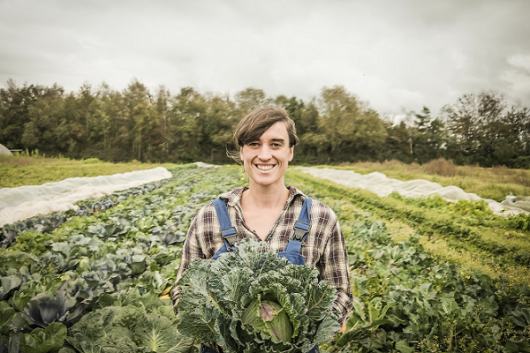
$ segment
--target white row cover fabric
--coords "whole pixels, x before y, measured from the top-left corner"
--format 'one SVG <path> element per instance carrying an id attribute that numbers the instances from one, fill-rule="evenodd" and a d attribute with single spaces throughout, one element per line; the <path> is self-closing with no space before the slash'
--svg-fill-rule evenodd
<path id="1" fill-rule="evenodd" d="M 202 162 L 198 161 L 200 162 L 195 162 L 196 165 L 200 168 L 216 168 L 220 166 L 209 164 Z"/>
<path id="2" fill-rule="evenodd" d="M 459 200 L 482 200 L 479 196 L 473 193 L 467 193 L 459 187 L 453 186 L 444 187 L 437 183 L 420 179 L 408 181 L 403 181 L 389 178 L 384 174 L 377 172 L 364 175 L 355 172 L 351 170 L 340 170 L 327 168 L 303 167 L 296 167 L 301 171 L 312 175 L 319 178 L 327 179 L 340 184 L 354 188 L 366 189 L 376 194 L 381 197 L 385 197 L 389 195 L 394 191 L 405 197 L 418 198 L 423 196 L 440 195 L 446 200 L 455 202 Z M 515 202 L 506 200 L 501 203 L 490 199 L 483 199 L 488 203 L 489 207 L 495 214 L 507 216 L 515 215 L 521 213 L 529 214 L 530 208 L 530 198 L 526 197 L 517 197 Z"/>
<path id="3" fill-rule="evenodd" d="M 0 155 L 12 155 L 12 152 L 7 148 L 1 144 L 0 145 Z"/>
<path id="4" fill-rule="evenodd" d="M 40 185 L 34 185 L 0 189 L 0 226 L 13 223 L 39 214 L 48 214 L 57 211 L 65 211 L 71 209 L 76 209 L 75 202 L 91 198 L 100 198 L 119 190 L 123 190 L 144 184 L 169 178 L 173 175 L 165 168 L 159 167 L 153 169 L 123 173 L 106 176 L 70 178 L 57 182 L 53 182 Z"/>

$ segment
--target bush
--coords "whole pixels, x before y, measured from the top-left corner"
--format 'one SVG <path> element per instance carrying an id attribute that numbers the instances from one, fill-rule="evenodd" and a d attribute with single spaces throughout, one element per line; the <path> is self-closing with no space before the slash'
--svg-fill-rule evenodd
<path id="1" fill-rule="evenodd" d="M 95 164 L 103 162 L 97 158 L 88 158 L 83 161 L 84 164 Z"/>
<path id="2" fill-rule="evenodd" d="M 444 158 L 438 158 L 440 159 L 430 161 L 430 162 L 426 163 L 423 167 L 425 171 L 433 174 L 437 174 L 441 176 L 445 176 L 452 177 L 458 175 L 458 171 L 456 166 L 452 160 L 447 160 Z"/>

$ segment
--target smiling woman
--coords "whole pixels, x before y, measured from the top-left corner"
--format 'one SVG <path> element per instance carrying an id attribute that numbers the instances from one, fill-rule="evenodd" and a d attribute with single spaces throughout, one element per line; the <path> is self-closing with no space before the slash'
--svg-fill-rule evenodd
<path id="1" fill-rule="evenodd" d="M 179 298 L 182 292 L 179 281 L 194 259 L 216 259 L 228 252 L 236 250 L 243 239 L 248 238 L 261 242 L 265 249 L 274 251 L 295 265 L 309 264 L 319 271 L 318 278 L 331 284 L 337 291 L 337 297 L 333 304 L 333 309 L 340 323 L 344 322 L 352 308 L 352 297 L 344 238 L 336 215 L 330 208 L 317 200 L 313 200 L 294 187 L 285 187 L 284 178 L 289 163 L 292 159 L 295 145 L 299 142 L 294 123 L 283 108 L 266 107 L 255 110 L 241 120 L 234 133 L 234 141 L 240 149 L 230 155 L 242 164 L 249 178 L 249 187 L 240 187 L 221 195 L 215 200 L 202 208 L 192 220 L 183 249 L 182 261 L 174 288 L 171 292 L 176 314 Z M 203 347 L 202 352 L 210 352 L 221 351 L 220 347 Z M 318 352 L 317 346 L 310 352 Z"/>
<path id="2" fill-rule="evenodd" d="M 240 158 L 244 165 L 246 173 L 249 175 L 251 187 L 255 189 L 265 187 L 271 188 L 275 184 L 279 184 L 283 185 L 283 176 L 287 169 L 288 163 L 292 160 L 294 146 L 289 146 L 286 128 L 284 122 L 277 122 L 260 136 L 258 140 L 248 143 L 240 148 Z"/>

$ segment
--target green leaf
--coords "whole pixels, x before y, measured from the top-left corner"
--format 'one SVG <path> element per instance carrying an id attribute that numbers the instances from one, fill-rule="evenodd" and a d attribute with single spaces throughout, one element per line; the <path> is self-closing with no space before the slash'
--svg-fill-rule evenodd
<path id="1" fill-rule="evenodd" d="M 40 328 L 36 328 L 30 333 L 22 333 L 20 340 L 20 350 L 24 353 L 45 353 L 57 350 L 63 346 L 67 333 L 67 327 L 60 323 L 52 323 L 44 329 Z"/>
<path id="2" fill-rule="evenodd" d="M 454 298 L 441 298 L 441 303 L 440 308 L 441 306 L 442 311 L 445 315 L 449 315 L 459 309 L 459 307 Z"/>
<path id="3" fill-rule="evenodd" d="M 496 316 L 496 313 L 499 308 L 494 295 L 492 295 L 487 298 L 483 299 L 479 302 L 480 304 L 483 308 L 485 313 L 492 316 Z"/>
<path id="4" fill-rule="evenodd" d="M 153 352 L 164 353 L 173 348 L 181 343 L 183 336 L 178 333 L 175 325 L 167 318 L 158 314 L 147 314 L 136 326 L 134 331 L 135 339 L 140 347 L 147 347 L 149 351 Z"/>
<path id="5" fill-rule="evenodd" d="M 130 267 L 132 271 L 131 275 L 136 275 L 144 272 L 147 266 L 146 259 L 147 258 L 143 255 L 133 255 L 132 257 L 132 261 L 130 265 Z"/>
<path id="6" fill-rule="evenodd" d="M 72 347 L 67 344 L 66 344 L 60 349 L 59 349 L 58 353 L 76 353 L 76 352 Z"/>
<path id="7" fill-rule="evenodd" d="M 332 338 L 335 334 L 335 333 L 341 329 L 341 326 L 334 315 L 330 314 L 325 317 L 319 325 L 315 337 L 314 342 L 317 344 L 321 344 L 326 342 Z"/>
<path id="8" fill-rule="evenodd" d="M 28 329 L 30 329 L 30 325 L 24 314 L 20 312 L 17 312 L 11 319 L 8 325 L 8 329 L 16 332 Z"/>
<path id="9" fill-rule="evenodd" d="M 21 284 L 22 283 L 22 279 L 18 277 L 14 276 L 9 276 L 7 277 L 0 277 L 1 286 L 0 287 L 0 301 L 5 300 L 7 299 L 8 293 L 14 289 L 18 288 Z"/>
<path id="10" fill-rule="evenodd" d="M 70 257 L 71 247 L 68 243 L 64 242 L 59 242 L 57 243 L 53 243 L 52 246 L 52 250 L 56 252 L 59 252 L 63 254 L 67 257 Z"/>
<path id="11" fill-rule="evenodd" d="M 336 345 L 340 346 L 341 347 L 346 345 L 350 342 L 355 341 L 359 341 L 364 338 L 368 337 L 370 335 L 370 331 L 366 330 L 363 326 L 359 328 L 354 328 L 342 334 L 336 343 Z"/>
<path id="12" fill-rule="evenodd" d="M 372 322 L 367 326 L 364 328 L 369 329 L 377 328 L 381 325 L 387 324 L 391 324 L 394 323 L 390 320 L 387 320 L 383 319 L 381 320 L 376 320 Z"/>
<path id="13" fill-rule="evenodd" d="M 505 346 L 506 351 L 510 353 L 530 353 L 530 344 L 527 339 L 523 338 L 523 339 L 517 340 L 509 339 Z"/>
<path id="14" fill-rule="evenodd" d="M 215 344 L 218 339 L 218 335 L 216 322 L 220 314 L 219 312 L 212 308 L 207 309 L 205 308 L 202 310 L 186 311 L 188 312 L 179 311 L 178 318 L 177 328 L 180 332 L 189 337 L 193 337 L 196 341 L 211 344 Z"/>
<path id="15" fill-rule="evenodd" d="M 355 312 L 364 322 L 366 321 L 366 317 L 363 309 L 363 305 L 361 301 L 358 298 L 354 297 L 353 302 L 353 308 Z"/>
<path id="16" fill-rule="evenodd" d="M 409 345 L 407 340 L 402 340 L 396 343 L 396 348 L 399 352 L 404 353 L 412 353 L 414 352 L 414 348 L 411 348 Z"/>
<path id="17" fill-rule="evenodd" d="M 382 298 L 380 297 L 375 297 L 370 301 L 368 309 L 370 322 L 373 322 L 379 319 L 380 311 L 380 309 L 382 305 Z"/>
<path id="18" fill-rule="evenodd" d="M 9 329 L 9 324 L 16 313 L 15 309 L 10 306 L 7 302 L 3 301 L 1 302 L 0 303 L 0 334 L 7 334 Z"/>
<path id="19" fill-rule="evenodd" d="M 169 349 L 166 353 L 188 353 L 192 352 L 191 350 L 194 344 L 194 342 L 193 338 L 187 337 L 179 333 L 177 333 L 177 337 L 178 343 Z"/>

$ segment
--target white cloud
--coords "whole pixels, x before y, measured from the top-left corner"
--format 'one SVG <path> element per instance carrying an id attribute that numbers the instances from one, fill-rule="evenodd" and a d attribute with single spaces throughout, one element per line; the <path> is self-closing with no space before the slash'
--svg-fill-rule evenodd
<path id="1" fill-rule="evenodd" d="M 517 100 L 524 103 L 528 106 L 528 100 L 530 96 L 530 55 L 520 54 L 516 54 L 509 57 L 506 61 L 512 66 L 505 70 L 501 76 L 501 79 L 507 82 L 511 88 L 510 92 L 513 99 Z"/>
<path id="2" fill-rule="evenodd" d="M 530 54 L 528 55 L 521 54 L 517 54 L 509 57 L 507 60 L 509 64 L 517 68 L 523 69 L 529 72 L 530 74 Z"/>
<path id="3" fill-rule="evenodd" d="M 397 115 L 405 108 L 419 110 L 425 105 L 435 113 L 445 104 L 453 103 L 461 94 L 493 89 L 530 106 L 525 70 L 529 69 L 530 50 L 530 25 L 526 15 L 530 10 L 530 2 L 518 0 L 469 2 L 455 1 L 440 2 L 375 0 L 370 2 L 315 0 L 270 1 L 266 2 L 235 0 L 220 1 L 200 0 L 192 2 L 140 1 L 47 2 L 27 1 L 0 1 L 0 85 L 12 77 L 19 83 L 61 84 L 68 90 L 77 90 L 85 80 L 96 86 L 103 80 L 116 89 L 122 89 L 135 77 L 154 90 L 161 84 L 175 92 L 186 86 L 223 93 L 237 91 L 249 86 L 264 89 L 268 95 L 286 94 L 308 100 L 326 86 L 343 85 L 382 114 Z"/>

